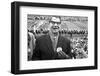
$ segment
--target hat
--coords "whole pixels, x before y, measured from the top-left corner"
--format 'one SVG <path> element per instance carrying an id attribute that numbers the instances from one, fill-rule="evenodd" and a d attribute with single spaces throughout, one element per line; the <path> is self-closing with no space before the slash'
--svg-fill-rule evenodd
<path id="1" fill-rule="evenodd" d="M 53 17 L 52 17 L 50 21 L 59 22 L 61 22 L 61 20 L 59 16 L 55 16 Z"/>

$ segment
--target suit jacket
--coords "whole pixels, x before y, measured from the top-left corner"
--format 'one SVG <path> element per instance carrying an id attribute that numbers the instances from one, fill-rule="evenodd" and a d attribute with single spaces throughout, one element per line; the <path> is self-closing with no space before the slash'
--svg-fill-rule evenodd
<path id="1" fill-rule="evenodd" d="M 53 50 L 52 42 L 49 35 L 44 35 L 42 36 L 37 39 L 36 40 L 36 46 L 33 52 L 32 60 L 46 60 L 59 59 L 58 54 L 58 53 Z M 70 44 L 70 40 L 67 39 L 61 36 L 59 36 L 58 39 L 57 48 L 60 47 L 62 48 L 62 52 L 63 50 L 70 58 L 71 56 L 71 51 Z"/>

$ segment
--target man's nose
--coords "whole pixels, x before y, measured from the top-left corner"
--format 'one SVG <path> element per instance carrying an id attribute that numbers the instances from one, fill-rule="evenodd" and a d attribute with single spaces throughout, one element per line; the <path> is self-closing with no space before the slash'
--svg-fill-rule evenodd
<path id="1" fill-rule="evenodd" d="M 57 23 L 55 23 L 54 26 L 57 26 Z"/>

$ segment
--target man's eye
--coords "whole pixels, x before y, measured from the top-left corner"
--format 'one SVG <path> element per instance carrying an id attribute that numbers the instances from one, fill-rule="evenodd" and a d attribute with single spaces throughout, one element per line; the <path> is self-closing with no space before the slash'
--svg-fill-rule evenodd
<path id="1" fill-rule="evenodd" d="M 52 24 L 55 24 L 55 22 L 52 22 Z"/>

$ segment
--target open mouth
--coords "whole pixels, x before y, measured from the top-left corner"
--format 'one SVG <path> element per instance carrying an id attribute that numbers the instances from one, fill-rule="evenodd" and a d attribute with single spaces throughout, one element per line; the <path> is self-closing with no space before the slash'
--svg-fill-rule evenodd
<path id="1" fill-rule="evenodd" d="M 59 29 L 59 26 L 52 26 L 52 29 Z"/>

